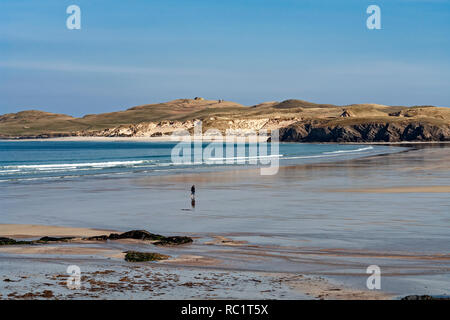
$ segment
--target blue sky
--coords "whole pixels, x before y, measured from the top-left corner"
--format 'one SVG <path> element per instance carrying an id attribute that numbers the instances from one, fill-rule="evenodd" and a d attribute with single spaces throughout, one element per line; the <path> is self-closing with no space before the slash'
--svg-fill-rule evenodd
<path id="1" fill-rule="evenodd" d="M 0 114 L 29 109 L 37 109 L 77 116 L 119 110 L 137 105 L 200 96 L 210 99 L 225 99 L 249 105 L 261 102 L 294 98 L 323 103 L 345 104 L 369 102 L 392 105 L 424 105 L 450 106 L 450 0 L 392 0 L 386 1 L 336 0 L 146 0 L 115 1 L 95 0 L 0 0 Z M 73 3 L 81 7 L 82 30 L 67 30 L 66 25 L 66 8 Z M 367 30 L 366 25 L 366 9 L 371 3 L 381 7 L 381 30 Z"/>

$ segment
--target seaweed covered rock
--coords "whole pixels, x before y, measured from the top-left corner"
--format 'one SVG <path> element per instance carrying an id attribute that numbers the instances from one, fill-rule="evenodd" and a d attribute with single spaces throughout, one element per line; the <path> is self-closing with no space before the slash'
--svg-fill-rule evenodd
<path id="1" fill-rule="evenodd" d="M 120 234 L 113 234 L 115 233 L 109 235 L 108 239 L 112 240 L 123 239 L 127 239 L 148 240 L 160 240 L 165 238 L 164 236 L 156 234 L 153 234 L 145 230 L 133 230 Z"/>
<path id="2" fill-rule="evenodd" d="M 183 244 L 192 243 L 193 241 L 193 239 L 189 237 L 181 236 L 173 236 L 171 237 L 165 237 L 162 239 L 154 243 L 154 245 L 162 245 L 160 246 L 169 245 L 179 245 Z"/>
<path id="3" fill-rule="evenodd" d="M 132 230 L 121 234 L 113 233 L 109 235 L 104 235 L 94 236 L 82 238 L 82 240 L 89 241 L 105 241 L 110 240 L 131 239 L 151 241 L 157 241 L 153 243 L 156 245 L 179 245 L 183 244 L 192 243 L 193 239 L 189 237 L 181 236 L 174 236 L 166 237 L 158 234 L 154 234 L 149 232 L 145 230 Z M 55 242 L 67 242 L 71 240 L 76 239 L 76 237 L 54 237 L 44 236 L 38 240 L 30 241 L 18 241 L 10 238 L 0 237 L 0 245 L 39 244 L 43 244 Z"/>
<path id="4" fill-rule="evenodd" d="M 83 240 L 94 241 L 105 241 L 109 239 L 109 236 L 105 235 L 101 235 L 99 236 L 94 236 L 83 238 Z"/>
<path id="5" fill-rule="evenodd" d="M 51 237 L 45 236 L 36 241 L 36 243 L 40 243 L 55 242 L 66 242 L 75 238 L 76 237 Z"/>
<path id="6" fill-rule="evenodd" d="M 17 245 L 26 244 L 30 244 L 33 242 L 27 241 L 17 241 L 13 239 L 4 237 L 0 237 L 0 245 Z"/>
<path id="7" fill-rule="evenodd" d="M 162 254 L 150 252 L 126 251 L 125 260 L 129 262 L 137 262 L 154 261 L 165 260 L 169 258 L 170 258 L 170 256 Z"/>
<path id="8" fill-rule="evenodd" d="M 2 237 L 0 237 L 0 245 L 23 245 L 40 244 L 44 244 L 50 242 L 66 242 L 70 240 L 74 239 L 74 237 L 50 237 L 46 236 L 39 239 L 40 240 L 28 241 L 18 241 L 14 239 Z"/>
<path id="9" fill-rule="evenodd" d="M 153 245 L 179 245 L 183 244 L 192 243 L 193 239 L 189 237 L 181 236 L 173 236 L 167 237 L 157 234 L 153 234 L 145 230 L 132 230 L 121 234 L 117 234 L 113 233 L 108 236 L 101 236 L 86 238 L 89 240 L 103 240 L 110 239 L 108 240 L 130 239 L 143 240 L 156 241 Z"/>

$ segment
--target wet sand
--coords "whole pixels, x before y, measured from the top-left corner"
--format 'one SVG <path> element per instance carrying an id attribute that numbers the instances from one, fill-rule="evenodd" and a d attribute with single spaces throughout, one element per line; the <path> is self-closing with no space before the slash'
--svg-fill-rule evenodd
<path id="1" fill-rule="evenodd" d="M 0 224 L 0 237 L 21 238 L 30 238 L 47 236 L 56 237 L 89 237 L 102 235 L 111 233 L 116 231 L 108 230 L 99 230 L 87 228 L 79 228 L 56 226 L 37 225 L 19 224 Z"/>
<path id="2" fill-rule="evenodd" d="M 346 189 L 338 190 L 340 189 L 330 190 L 326 191 L 333 192 L 350 192 L 373 193 L 450 193 L 450 186 L 403 186 L 401 187 L 375 188 L 351 189 Z"/>
<path id="3" fill-rule="evenodd" d="M 116 185 L 118 189 L 100 188 L 97 180 L 74 182 L 70 187 L 85 192 L 76 196 L 85 201 L 85 211 L 76 216 L 80 220 L 66 219 L 69 229 L 54 227 L 35 227 L 16 225 L 0 226 L 0 236 L 83 236 L 109 233 L 100 230 L 71 228 L 79 226 L 118 230 L 143 229 L 156 233 L 194 236 L 194 244 L 175 247 L 159 247 L 137 241 L 77 242 L 34 246 L 0 247 L 0 298 L 169 298 L 182 299 L 186 298 L 351 299 L 389 299 L 411 294 L 449 294 L 450 282 L 450 224 L 448 192 L 450 148 L 422 148 L 407 152 L 332 163 L 282 167 L 277 176 L 259 176 L 259 170 L 232 170 L 225 172 L 203 172 L 198 174 L 144 177 L 105 180 Z M 63 278 L 67 265 L 79 264 L 85 277 L 83 290 L 68 290 L 63 281 L 51 280 L 59 275 Z M 156 252 L 172 257 L 166 261 L 131 264 L 122 259 L 125 250 Z M 382 291 L 371 291 L 366 288 L 366 267 L 373 264 L 380 265 L 382 272 Z M 3 218 L 15 223 L 15 199 L 28 190 L 19 186 L 4 200 L 11 213 Z M 48 220 L 55 215 L 50 201 L 38 217 L 31 215 L 21 216 L 21 220 L 32 223 Z M 191 208 L 183 198 L 186 188 L 194 181 L 199 191 L 196 208 Z M 26 293 L 37 292 L 46 282 L 53 295 L 40 291 L 32 297 Z M 61 182 L 52 189 L 51 197 L 59 197 Z M 102 194 L 102 210 L 94 214 L 99 198 Z M 69 199 L 64 196 L 59 199 L 70 209 Z M 28 265 L 36 265 L 37 271 L 29 270 Z M 184 277 L 185 281 L 174 281 L 178 277 Z M 95 189 L 95 197 L 89 198 Z M 147 203 L 152 203 L 150 212 Z"/>
<path id="4" fill-rule="evenodd" d="M 187 249 L 182 247 L 167 249 L 176 256 L 162 262 L 144 263 L 127 263 L 123 261 L 126 249 L 144 248 L 147 253 L 150 246 L 149 241 L 132 240 L 128 241 L 119 240 L 113 244 L 101 241 L 85 241 L 80 238 L 49 244 L 25 245 L 9 245 L 0 247 L 0 264 L 7 262 L 0 279 L 0 299 L 69 299 L 122 298 L 131 296 L 137 298 L 195 298 L 209 299 L 226 298 L 249 298 L 241 294 L 244 289 L 252 298 L 270 299 L 393 299 L 393 295 L 382 292 L 374 292 L 354 289 L 336 281 L 331 281 L 319 276 L 309 276 L 291 273 L 242 270 L 224 267 L 223 260 L 233 255 L 248 255 L 247 261 L 261 261 L 260 258 L 271 256 L 264 251 L 271 248 L 264 248 L 252 245 L 244 241 L 235 241 L 229 238 L 218 236 L 197 246 L 222 246 L 231 248 L 230 254 L 224 252 L 215 258 L 183 253 Z M 23 225 L 0 225 L 0 236 L 10 233 L 25 233 L 40 237 L 50 231 L 55 235 L 89 236 L 93 234 L 93 230 L 49 226 Z M 81 288 L 69 288 L 67 284 L 69 274 L 61 273 L 64 267 L 71 265 L 82 265 Z M 250 254 L 249 248 L 259 248 L 262 252 Z M 33 270 L 27 270 L 28 265 L 34 265 Z M 232 247 L 243 247 L 236 250 Z M 44 268 L 45 272 L 38 270 Z"/>
<path id="5" fill-rule="evenodd" d="M 106 249 L 99 248 L 79 247 L 68 247 L 60 246 L 48 245 L 46 246 L 8 246 L 0 247 L 0 252 L 4 253 L 15 254 L 51 255 L 93 255 L 91 254 L 100 255 L 104 255 L 105 257 L 112 256 L 119 256 L 121 253 L 121 251 Z"/>

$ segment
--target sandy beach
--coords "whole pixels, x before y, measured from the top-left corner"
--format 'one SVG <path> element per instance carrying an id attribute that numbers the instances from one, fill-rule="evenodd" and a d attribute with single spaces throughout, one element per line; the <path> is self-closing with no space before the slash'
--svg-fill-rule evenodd
<path id="1" fill-rule="evenodd" d="M 45 235 L 55 237 L 88 237 L 97 236 L 114 232 L 115 231 L 109 230 L 100 230 L 85 228 L 78 228 L 55 226 L 32 225 L 22 224 L 0 224 L 0 236 L 4 237 L 19 238 L 26 238 L 41 237 Z"/>
<path id="2" fill-rule="evenodd" d="M 181 136 L 177 134 L 173 135 L 150 137 L 113 137 L 91 136 L 75 136 L 63 137 L 43 138 L 21 139 L 0 139 L 0 140 L 5 142 L 10 141 L 54 141 L 89 142 L 168 142 L 191 141 L 195 142 L 202 141 L 208 142 L 217 141 L 226 141 L 225 136 L 221 137 L 204 135 L 198 138 L 194 136 Z M 267 136 L 260 136 L 262 137 L 252 136 L 246 137 L 237 135 L 232 138 L 239 142 L 254 142 L 267 141 Z"/>
<path id="3" fill-rule="evenodd" d="M 204 135 L 200 138 L 196 138 L 195 136 L 187 136 L 169 135 L 167 136 L 145 137 L 114 137 L 92 136 L 71 136 L 63 137 L 41 138 L 24 138 L 0 139 L 0 140 L 5 142 L 10 141 L 61 141 L 84 142 L 151 142 L 173 142 L 182 141 L 186 139 L 193 141 L 204 141 L 206 142 L 217 141 L 217 137 L 213 136 Z M 363 142 L 365 143 L 357 142 L 340 142 L 340 144 L 361 145 L 436 145 L 443 145 L 450 144 L 450 141 L 438 141 L 434 142 L 424 141 L 405 141 L 401 142 Z M 240 142 L 246 142 L 267 141 L 266 137 L 257 138 L 252 136 L 248 137 L 244 137 L 236 136 L 235 139 Z M 322 144 L 337 144 L 334 142 L 322 142 Z M 222 140 L 225 141 L 225 136 Z"/>
<path id="4" fill-rule="evenodd" d="M 162 263 L 126 265 L 122 263 L 125 255 L 124 251 L 126 247 L 149 246 L 145 241 L 121 241 L 121 251 L 107 243 L 97 243 L 93 241 L 83 241 L 82 237 L 99 236 L 105 231 L 89 229 L 31 225 L 0 225 L 0 237 L 11 236 L 18 238 L 23 237 L 41 237 L 45 235 L 60 236 L 72 236 L 77 237 L 69 242 L 57 242 L 47 245 L 13 245 L 0 247 L 0 254 L 6 254 L 3 259 L 13 256 L 18 264 L 38 258 L 43 265 L 67 263 L 71 261 L 81 261 L 85 264 L 97 263 L 95 271 L 83 273 L 83 286 L 76 290 L 66 288 L 69 274 L 45 274 L 46 281 L 39 286 L 47 288 L 41 292 L 34 290 L 31 284 L 36 282 L 35 275 L 26 273 L 24 268 L 4 274 L 0 287 L 3 293 L 0 297 L 6 299 L 71 299 L 100 298 L 114 291 L 118 298 L 128 296 L 130 292 L 138 293 L 140 297 L 148 296 L 149 290 L 151 299 L 165 294 L 159 291 L 153 294 L 152 290 L 172 287 L 170 294 L 176 294 L 177 299 L 181 297 L 179 287 L 195 288 L 199 291 L 206 291 L 201 298 L 223 298 L 225 293 L 235 298 L 237 293 L 233 290 L 241 290 L 251 282 L 260 293 L 252 294 L 261 298 L 275 297 L 277 295 L 291 299 L 296 298 L 338 299 L 350 300 L 357 299 L 391 299 L 395 296 L 382 292 L 373 292 L 351 288 L 342 283 L 315 276 L 298 275 L 290 273 L 271 273 L 246 270 L 229 270 L 220 268 L 221 260 L 204 256 L 183 254 Z M 212 241 L 204 242 L 206 246 L 247 247 L 248 243 L 219 236 Z M 188 278 L 185 283 L 180 283 L 180 277 Z M 187 298 L 196 298 L 188 293 Z M 233 289 L 226 288 L 231 284 Z M 261 253 L 261 257 L 269 255 Z M 161 281 L 166 284 L 161 287 Z M 115 265 L 110 265 L 112 260 Z M 195 275 L 191 273 L 196 270 Z"/>

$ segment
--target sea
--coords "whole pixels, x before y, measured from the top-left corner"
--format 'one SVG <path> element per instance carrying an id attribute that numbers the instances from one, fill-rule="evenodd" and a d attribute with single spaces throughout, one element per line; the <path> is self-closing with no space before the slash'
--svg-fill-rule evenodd
<path id="1" fill-rule="evenodd" d="M 197 150 L 194 144 L 181 144 L 174 142 L 125 142 L 51 141 L 0 141 L 0 183 L 17 182 L 23 183 L 42 180 L 61 179 L 68 179 L 97 176 L 134 175 L 159 175 L 205 171 L 254 167 L 281 166 L 351 159 L 371 155 L 395 152 L 399 149 L 387 146 L 377 146 L 338 144 L 305 144 L 285 143 L 279 144 L 278 150 L 273 151 L 270 144 L 235 144 L 230 147 L 220 143 L 201 143 Z M 173 156 L 175 148 L 184 150 Z M 201 157 L 196 157 L 199 152 Z"/>

